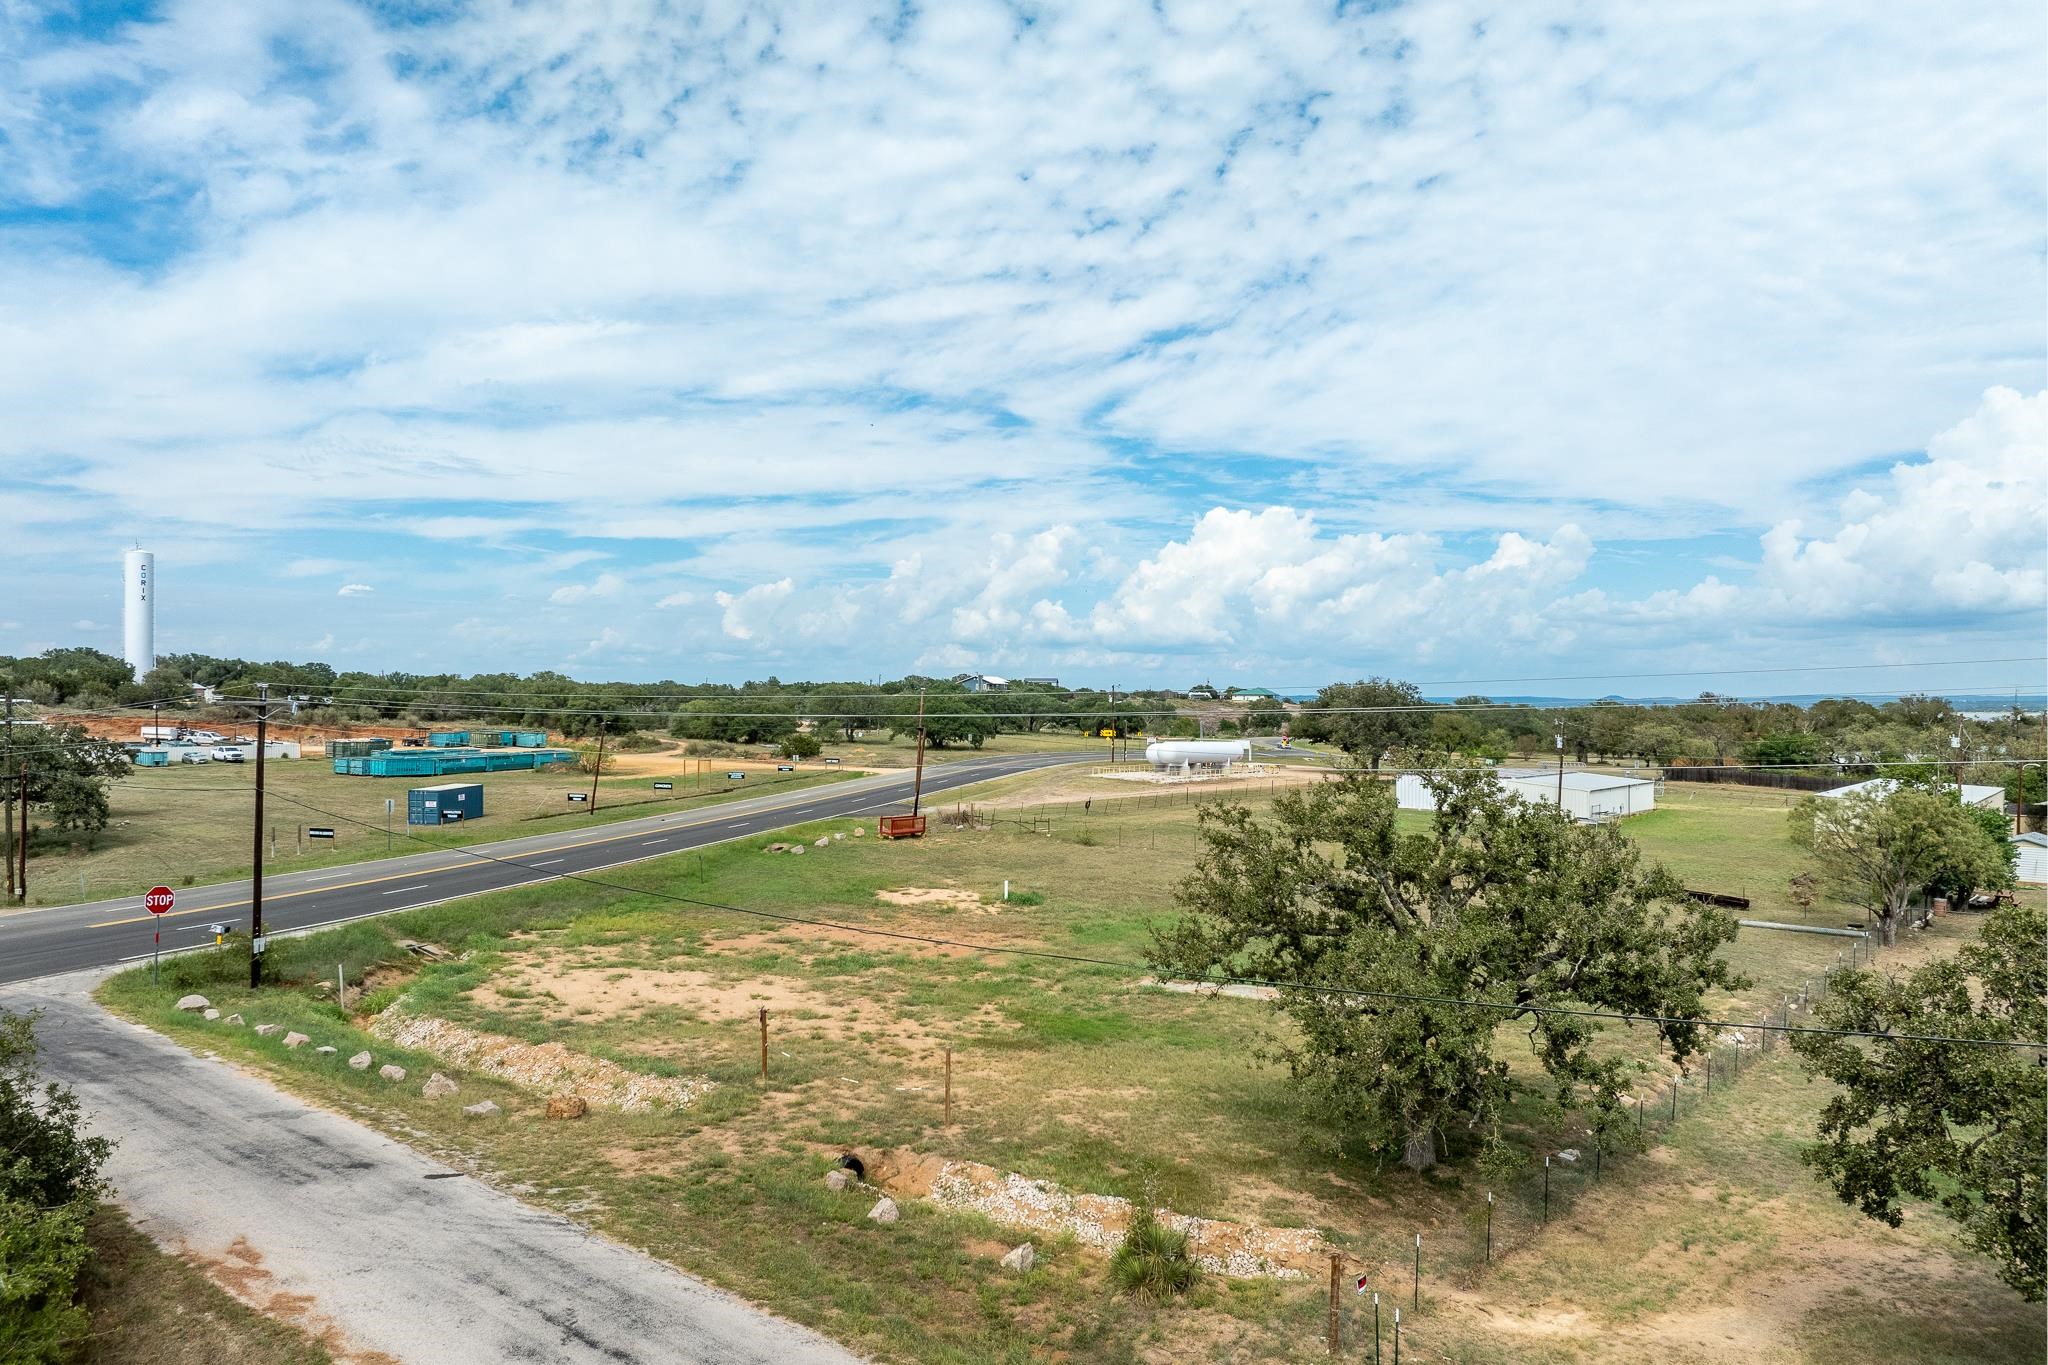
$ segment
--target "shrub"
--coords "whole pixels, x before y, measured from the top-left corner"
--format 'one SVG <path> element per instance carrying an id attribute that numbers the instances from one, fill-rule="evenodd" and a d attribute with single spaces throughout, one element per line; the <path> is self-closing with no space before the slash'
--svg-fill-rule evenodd
<path id="1" fill-rule="evenodd" d="M 1044 903 L 1044 894 L 1034 891 L 1013 891 L 1008 898 L 1011 904 L 1026 906 L 1037 906 Z"/>
<path id="2" fill-rule="evenodd" d="M 1195 1285 L 1200 1272 L 1189 1255 L 1187 1234 L 1159 1224 L 1148 1199 L 1134 1205 L 1132 1220 L 1124 1240 L 1111 1258 L 1110 1273 L 1113 1284 L 1123 1293 L 1142 1294 L 1163 1299 L 1184 1293 Z"/>
<path id="3" fill-rule="evenodd" d="M 75 1303 L 77 1282 L 88 1255 L 84 1229 L 86 1204 L 78 1203 L 45 1210 L 26 1200 L 0 1198 L 0 1299 L 0 1359 L 11 1365 L 37 1365 L 69 1359 L 72 1348 L 84 1339 L 88 1324 L 86 1312 Z"/>
<path id="4" fill-rule="evenodd" d="M 112 1146 L 106 1139 L 83 1137 L 77 1098 L 67 1087 L 40 1083 L 32 1015 L 0 1009 L 0 1359 L 30 1365 L 64 1360 L 86 1331 L 86 1315 L 75 1303 L 78 1276 L 86 1261 L 85 1220 L 106 1187 L 99 1173 Z"/>

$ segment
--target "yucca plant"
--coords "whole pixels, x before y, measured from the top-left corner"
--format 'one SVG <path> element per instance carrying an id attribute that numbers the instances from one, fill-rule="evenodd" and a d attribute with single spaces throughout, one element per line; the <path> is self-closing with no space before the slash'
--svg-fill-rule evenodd
<path id="1" fill-rule="evenodd" d="M 1110 1260 L 1111 1280 L 1122 1293 L 1143 1293 L 1162 1299 L 1184 1293 L 1194 1286 L 1200 1272 L 1188 1252 L 1188 1235 L 1163 1225 L 1157 1219 L 1148 1200 L 1134 1205 L 1132 1219 L 1125 1238 Z"/>

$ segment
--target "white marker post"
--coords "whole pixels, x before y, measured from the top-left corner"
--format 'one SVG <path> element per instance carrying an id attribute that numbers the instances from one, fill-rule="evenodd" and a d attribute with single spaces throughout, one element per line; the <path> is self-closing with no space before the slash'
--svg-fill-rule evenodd
<path id="1" fill-rule="evenodd" d="M 174 904 L 174 893 L 168 886 L 158 885 L 147 892 L 144 898 L 144 906 L 153 917 L 160 917 L 170 911 Z M 160 930 L 161 919 L 157 918 L 152 957 L 152 987 L 157 984 L 161 937 Z"/>

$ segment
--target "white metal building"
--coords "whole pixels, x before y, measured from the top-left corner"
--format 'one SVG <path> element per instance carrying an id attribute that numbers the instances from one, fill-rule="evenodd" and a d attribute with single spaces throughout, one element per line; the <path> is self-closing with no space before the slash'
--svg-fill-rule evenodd
<path id="1" fill-rule="evenodd" d="M 1570 771 L 1563 774 L 1563 802 L 1566 813 L 1584 822 L 1636 814 L 1655 808 L 1655 783 L 1648 780 L 1594 772 Z M 1492 774 L 1505 793 L 1538 803 L 1554 806 L 1558 802 L 1559 780 L 1558 772 L 1527 769 L 1504 769 Z M 1414 774 L 1402 774 L 1395 779 L 1397 807 L 1404 810 L 1434 811 L 1437 803 L 1424 777 Z"/>
<path id="2" fill-rule="evenodd" d="M 1964 784 L 1961 788 L 1961 799 L 1966 805 L 1988 809 L 2003 810 L 2006 791 L 2001 786 L 1991 785 Z M 1840 798 L 1859 791 L 1868 791 L 1881 798 L 1897 786 L 1895 779 L 1880 777 L 1824 791 L 1819 795 L 1829 798 Z M 1948 784 L 1948 790 L 1954 790 L 1953 784 Z"/>
<path id="3" fill-rule="evenodd" d="M 1641 813 L 1655 808 L 1655 783 L 1649 780 L 1596 772 L 1576 771 L 1562 774 L 1562 800 L 1564 812 L 1581 821 L 1603 820 Z M 1509 793 L 1537 803 L 1558 805 L 1560 790 L 1559 775 L 1553 772 L 1503 775 L 1502 786 Z"/>
<path id="4" fill-rule="evenodd" d="M 2048 885 L 2048 835 L 2040 832 L 2029 832 L 2015 837 L 2018 848 L 2017 879 L 2021 883 L 2033 885 Z"/>

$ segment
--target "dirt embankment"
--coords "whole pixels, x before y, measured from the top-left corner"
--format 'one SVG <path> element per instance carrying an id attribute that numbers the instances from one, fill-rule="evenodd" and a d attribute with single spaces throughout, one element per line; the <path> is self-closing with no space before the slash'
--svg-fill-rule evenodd
<path id="1" fill-rule="evenodd" d="M 893 1195 L 926 1199 L 942 1207 L 979 1212 L 997 1223 L 1054 1237 L 1070 1235 L 1082 1244 L 1106 1251 L 1117 1248 L 1129 1228 L 1134 1205 L 1121 1197 L 1071 1192 L 1052 1182 L 1032 1179 L 975 1162 L 944 1159 L 900 1149 L 876 1156 L 868 1167 L 868 1179 Z M 1328 1263 L 1329 1248 L 1313 1229 L 1269 1228 L 1195 1217 L 1162 1208 L 1154 1211 L 1160 1223 L 1188 1234 L 1190 1256 L 1207 1272 L 1233 1278 L 1305 1279 L 1319 1273 Z"/>
<path id="2" fill-rule="evenodd" d="M 573 1051 L 558 1043 L 528 1044 L 432 1018 L 402 1013 L 395 1005 L 375 1017 L 369 1032 L 397 1045 L 429 1053 L 442 1061 L 497 1077 L 544 1094 L 577 1094 L 592 1106 L 630 1112 L 686 1107 L 713 1087 L 709 1079 L 656 1077 L 628 1070 L 608 1060 Z"/>

